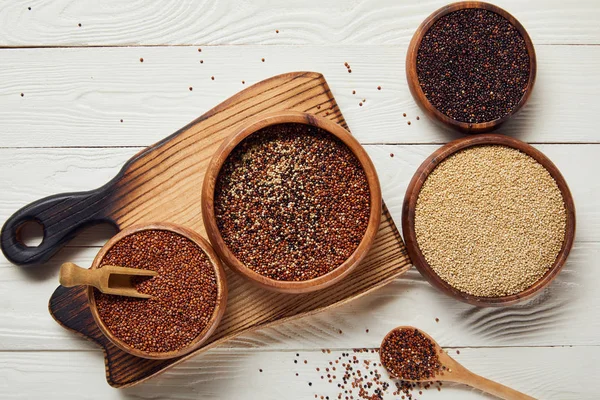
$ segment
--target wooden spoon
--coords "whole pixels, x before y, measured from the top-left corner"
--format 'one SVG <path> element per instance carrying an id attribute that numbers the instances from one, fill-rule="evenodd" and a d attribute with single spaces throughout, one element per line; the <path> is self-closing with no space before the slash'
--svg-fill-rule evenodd
<path id="1" fill-rule="evenodd" d="M 411 326 L 400 326 L 389 332 L 383 340 L 380 349 L 380 358 L 382 364 L 394 378 L 400 379 L 411 382 L 421 382 L 442 381 L 462 383 L 496 396 L 502 399 L 509 400 L 535 400 L 534 398 L 503 385 L 473 373 L 464 367 L 451 357 L 441 348 L 437 342 L 426 333 Z M 391 335 L 400 330 L 418 331 L 420 333 L 433 344 L 441 366 L 441 370 L 433 377 L 421 379 L 407 379 L 400 376 L 396 376 L 390 369 L 388 360 L 384 354 L 384 346 L 388 340 L 390 340 Z M 405 347 L 411 347 L 408 342 Z"/>
<path id="2" fill-rule="evenodd" d="M 69 287 L 83 285 L 94 287 L 106 294 L 148 299 L 152 297 L 151 295 L 139 293 L 134 286 L 131 278 L 135 276 L 147 276 L 149 277 L 157 275 L 156 271 L 122 267 L 110 265 L 106 265 L 98 269 L 87 269 L 80 267 L 72 262 L 62 263 L 59 275 L 59 281 L 62 286 Z"/>

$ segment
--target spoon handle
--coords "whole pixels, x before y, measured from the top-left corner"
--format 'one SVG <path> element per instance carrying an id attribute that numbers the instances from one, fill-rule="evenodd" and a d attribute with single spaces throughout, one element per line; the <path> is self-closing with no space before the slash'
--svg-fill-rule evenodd
<path id="1" fill-rule="evenodd" d="M 475 388 L 496 396 L 505 400 L 536 400 L 536 399 L 523 393 L 501 384 L 473 373 L 470 373 L 468 379 L 463 382 L 464 383 Z"/>
<path id="2" fill-rule="evenodd" d="M 98 275 L 95 271 L 80 267 L 73 263 L 69 262 L 62 264 L 59 274 L 59 281 L 62 286 L 71 287 L 81 285 L 90 285 L 99 288 Z"/>

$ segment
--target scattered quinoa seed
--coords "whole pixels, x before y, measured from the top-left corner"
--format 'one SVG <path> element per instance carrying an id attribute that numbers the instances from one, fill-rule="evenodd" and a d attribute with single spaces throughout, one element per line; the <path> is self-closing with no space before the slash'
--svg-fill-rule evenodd
<path id="1" fill-rule="evenodd" d="M 189 89 L 189 91 L 192 91 L 193 89 L 194 88 L 190 86 Z"/>
<path id="2" fill-rule="evenodd" d="M 143 63 L 145 61 L 143 60 L 145 59 L 141 58 L 138 60 Z"/>

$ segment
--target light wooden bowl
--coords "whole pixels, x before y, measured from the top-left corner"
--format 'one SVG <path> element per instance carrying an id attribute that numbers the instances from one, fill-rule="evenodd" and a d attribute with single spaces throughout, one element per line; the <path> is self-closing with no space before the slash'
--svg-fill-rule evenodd
<path id="1" fill-rule="evenodd" d="M 494 130 L 513 116 L 525 105 L 533 89 L 537 67 L 536 56 L 533 44 L 527 32 L 518 20 L 506 11 L 494 5 L 478 1 L 464 1 L 450 4 L 439 9 L 426 18 L 416 31 L 409 45 L 406 60 L 406 72 L 409 88 L 417 104 L 435 121 L 464 133 L 480 133 Z M 500 15 L 511 23 L 519 32 L 524 39 L 529 56 L 530 71 L 527 89 L 517 104 L 511 112 L 503 117 L 495 120 L 478 123 L 461 122 L 451 118 L 441 112 L 430 103 L 420 86 L 417 71 L 417 55 L 423 38 L 434 23 L 444 16 L 458 10 L 476 8 L 488 10 Z"/>
<path id="2" fill-rule="evenodd" d="M 220 261 L 209 243 L 196 232 L 178 225 L 167 223 L 155 223 L 157 224 L 133 226 L 123 230 L 109 240 L 102 248 L 95 258 L 91 267 L 93 269 L 97 268 L 108 251 L 120 240 L 134 233 L 149 230 L 162 230 L 176 233 L 194 242 L 208 257 L 215 270 L 217 286 L 217 300 L 213 314 L 204 330 L 192 341 L 185 347 L 176 351 L 168 352 L 145 352 L 130 346 L 115 336 L 104 323 L 99 314 L 95 299 L 94 288 L 89 286 L 87 291 L 89 307 L 95 321 L 101 331 L 115 346 L 124 351 L 136 356 L 149 359 L 167 359 L 182 356 L 200 347 L 211 335 L 217 327 L 225 311 L 227 299 L 227 291 L 226 276 Z"/>
<path id="3" fill-rule="evenodd" d="M 575 235 L 575 206 L 569 189 L 565 180 L 555 165 L 542 153 L 533 147 L 519 140 L 498 134 L 483 134 L 463 138 L 450 142 L 433 153 L 420 165 L 409 184 L 404 199 L 402 217 L 402 229 L 407 251 L 413 263 L 424 277 L 434 286 L 443 292 L 455 298 L 468 303 L 480 306 L 503 306 L 513 304 L 531 297 L 550 284 L 562 268 L 572 247 Z M 532 157 L 545 168 L 556 182 L 562 195 L 566 211 L 566 227 L 564 241 L 553 265 L 536 283 L 522 292 L 512 295 L 500 297 L 479 297 L 458 290 L 440 278 L 427 262 L 418 245 L 415 232 L 415 208 L 422 186 L 431 172 L 446 158 L 466 148 L 478 145 L 502 145 L 517 149 Z"/>
<path id="4" fill-rule="evenodd" d="M 339 125 L 327 119 L 310 114 L 292 111 L 282 111 L 273 113 L 258 115 L 236 133 L 224 141 L 213 157 L 205 176 L 202 192 L 202 214 L 208 236 L 215 250 L 224 262 L 235 271 L 263 287 L 275 291 L 287 293 L 306 293 L 322 289 L 335 284 L 355 268 L 371 248 L 379 227 L 382 209 L 382 200 L 380 187 L 376 171 L 367 153 L 359 143 L 351 134 Z M 316 278 L 304 281 L 282 281 L 269 278 L 254 271 L 242 263 L 230 250 L 225 243 L 218 228 L 214 211 L 214 191 L 219 172 L 232 150 L 246 138 L 265 127 L 284 123 L 294 123 L 311 125 L 323 129 L 341 140 L 355 154 L 365 171 L 370 190 L 370 215 L 368 225 L 364 236 L 359 245 L 348 259 L 338 267 L 326 274 Z"/>

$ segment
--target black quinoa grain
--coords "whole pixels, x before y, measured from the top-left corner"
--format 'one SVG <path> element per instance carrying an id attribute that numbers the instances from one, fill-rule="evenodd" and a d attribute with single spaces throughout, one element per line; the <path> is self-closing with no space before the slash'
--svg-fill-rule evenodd
<path id="1" fill-rule="evenodd" d="M 420 86 L 430 103 L 438 110 L 447 116 L 457 121 L 471 123 L 480 123 L 494 120 L 504 117 L 514 109 L 527 89 L 530 70 L 529 57 L 525 41 L 517 29 L 510 22 L 500 15 L 488 10 L 471 8 L 452 12 L 442 17 L 430 27 L 422 39 L 417 55 L 417 73 Z"/>
<path id="2" fill-rule="evenodd" d="M 99 316 L 109 330 L 119 339 L 131 347 L 142 351 L 155 353 L 175 351 L 185 347 L 204 331 L 215 309 L 218 292 L 215 270 L 206 254 L 192 241 L 176 233 L 163 230 L 149 230 L 134 233 L 123 238 L 114 244 L 101 261 L 99 268 L 105 265 L 112 265 L 157 271 L 158 275 L 152 278 L 135 278 L 136 289 L 141 293 L 153 295 L 152 299 L 143 299 L 103 294 L 94 288 L 94 294 Z"/>
<path id="3" fill-rule="evenodd" d="M 308 125 L 291 123 L 270 126 L 246 138 L 232 151 L 221 169 L 216 183 L 214 207 L 217 226 L 227 246 L 240 262 L 261 275 L 280 281 L 302 281 L 316 278 L 332 271 L 348 259 L 361 242 L 367 227 L 370 214 L 370 193 L 366 175 L 358 159 L 346 145 L 328 132 Z"/>

